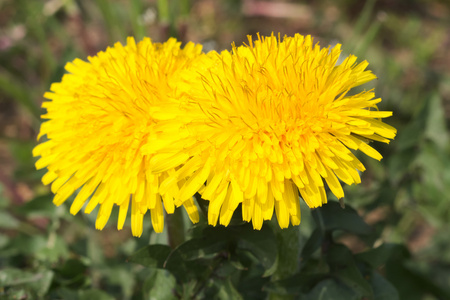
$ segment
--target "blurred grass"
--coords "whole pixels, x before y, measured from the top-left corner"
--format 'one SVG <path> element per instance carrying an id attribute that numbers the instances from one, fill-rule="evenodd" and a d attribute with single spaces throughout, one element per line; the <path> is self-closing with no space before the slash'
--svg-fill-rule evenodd
<path id="1" fill-rule="evenodd" d="M 167 237 L 154 235 L 147 227 L 143 239 L 130 238 L 129 228 L 117 233 L 113 226 L 102 233 L 94 231 L 94 215 L 70 216 L 67 204 L 55 209 L 52 204 L 49 190 L 41 186 L 39 179 L 41 173 L 34 171 L 33 160 L 29 154 L 38 131 L 42 95 L 50 86 L 51 82 L 60 80 L 65 63 L 77 57 L 84 59 L 131 35 L 139 39 L 149 35 L 154 41 L 163 41 L 170 35 L 177 35 L 181 40 L 205 43 L 209 48 L 228 49 L 233 40 L 238 44 L 246 39 L 245 34 L 280 32 L 291 35 L 295 33 L 311 34 L 324 46 L 338 42 L 342 43 L 345 54 L 354 53 L 362 60 L 367 59 L 378 80 L 372 84 L 378 97 L 384 98 L 379 109 L 393 110 L 394 116 L 386 121 L 398 129 L 398 137 L 389 145 L 376 145 L 384 157 L 381 164 L 362 157 L 367 169 L 359 186 L 346 188 L 346 202 L 358 208 L 379 234 L 379 242 L 401 242 L 406 244 L 417 262 L 431 278 L 444 285 L 450 285 L 450 267 L 448 226 L 450 219 L 450 155 L 449 142 L 450 96 L 450 17 L 450 4 L 443 0 L 388 1 L 324 0 L 312 2 L 288 1 L 302 13 L 295 17 L 282 11 L 276 16 L 257 11 L 258 1 L 180 0 L 176 1 L 68 0 L 31 1 L 21 0 L 2 0 L 0 4 L 0 202 L 0 269 L 18 268 L 24 271 L 20 275 L 41 286 L 58 277 L 59 296 L 69 299 L 76 294 L 84 300 L 95 294 L 108 299 L 101 289 L 125 299 L 135 298 L 148 272 L 135 265 L 123 264 L 123 260 L 137 249 L 151 241 L 165 242 Z M 30 289 L 42 296 L 40 290 L 30 284 Z M 280 1 L 265 1 L 271 5 Z"/>

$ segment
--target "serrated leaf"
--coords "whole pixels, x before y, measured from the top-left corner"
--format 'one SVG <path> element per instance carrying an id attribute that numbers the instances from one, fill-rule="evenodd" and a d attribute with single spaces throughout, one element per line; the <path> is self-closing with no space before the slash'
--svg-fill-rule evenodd
<path id="1" fill-rule="evenodd" d="M 150 245 L 143 248 L 139 250 L 128 258 L 128 262 L 137 263 L 149 268 L 163 268 L 165 262 L 172 250 L 169 246 L 165 245 L 161 245 L 157 244 L 158 245 Z"/>

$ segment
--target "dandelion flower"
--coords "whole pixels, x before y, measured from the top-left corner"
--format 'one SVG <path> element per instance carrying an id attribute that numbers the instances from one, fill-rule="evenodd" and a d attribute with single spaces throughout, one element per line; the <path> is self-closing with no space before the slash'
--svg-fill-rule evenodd
<path id="1" fill-rule="evenodd" d="M 379 161 L 383 157 L 367 143 L 372 140 L 387 143 L 396 135 L 396 129 L 380 121 L 393 113 L 377 110 L 377 104 L 382 100 L 374 97 L 373 90 L 350 94 L 351 89 L 377 78 L 367 69 L 368 62 L 356 63 L 356 56 L 350 55 L 339 64 L 340 46 L 321 48 L 310 36 L 278 37 L 273 36 L 259 37 L 255 42 L 249 35 L 249 44 L 218 53 L 212 52 L 207 55 L 214 62 L 208 72 L 203 72 L 197 85 L 193 84 L 190 94 L 192 102 L 184 107 L 193 120 L 185 125 L 189 135 L 179 152 L 171 150 L 163 154 L 175 161 L 189 155 L 183 166 L 162 182 L 162 186 L 177 185 L 182 181 L 177 200 L 182 203 L 198 192 L 209 202 L 208 219 L 210 224 L 228 225 L 235 210 L 241 203 L 243 220 L 252 222 L 254 229 L 260 229 L 264 220 L 271 219 L 275 210 L 280 227 L 285 228 L 300 223 L 299 195 L 312 208 L 318 207 L 327 202 L 326 185 L 337 198 L 345 197 L 340 181 L 350 185 L 360 183 L 359 172 L 366 169 L 350 149 L 358 150 Z M 152 160 L 151 165 L 160 172 L 172 166 L 162 164 L 160 160 Z"/>
<path id="2" fill-rule="evenodd" d="M 150 210 L 153 227 L 156 232 L 162 232 L 164 224 L 164 208 L 167 213 L 174 213 L 174 195 L 167 191 L 162 198 L 158 191 L 160 183 L 174 171 L 169 169 L 156 174 L 148 167 L 152 154 L 145 150 L 149 144 L 155 145 L 171 141 L 159 141 L 154 138 L 159 126 L 168 120 L 175 117 L 166 107 L 179 105 L 179 96 L 184 92 L 178 87 L 183 71 L 188 70 L 192 64 L 201 54 L 201 46 L 189 43 L 181 50 L 179 42 L 172 38 L 163 44 L 154 43 L 148 38 L 136 44 L 133 38 L 128 38 L 126 46 L 119 43 L 93 57 L 89 57 L 87 62 L 77 59 L 65 66 L 69 73 L 64 75 L 61 82 L 52 84 L 51 91 L 43 95 L 50 100 L 42 105 L 48 112 L 41 117 L 48 120 L 42 124 L 38 139 L 46 134 L 47 139 L 34 148 L 33 154 L 41 158 L 35 163 L 38 169 L 47 168 L 48 172 L 41 178 L 44 184 L 51 184 L 51 190 L 55 194 L 54 203 L 60 206 L 70 195 L 77 193 L 69 211 L 75 215 L 89 199 L 84 211 L 89 214 L 96 206 L 100 205 L 96 221 L 96 228 L 101 229 L 106 225 L 114 205 L 120 206 L 117 228 L 122 230 L 131 201 L 131 226 L 133 235 L 138 236 L 142 235 L 144 214 Z M 183 204 L 193 222 L 198 222 L 198 213 L 192 199 L 188 199 Z M 161 110 L 160 103 L 165 103 L 165 108 Z"/>

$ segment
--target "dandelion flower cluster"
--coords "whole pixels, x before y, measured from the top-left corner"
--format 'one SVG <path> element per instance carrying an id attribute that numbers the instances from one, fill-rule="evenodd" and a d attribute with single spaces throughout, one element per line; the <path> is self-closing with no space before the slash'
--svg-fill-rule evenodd
<path id="1" fill-rule="evenodd" d="M 379 161 L 383 157 L 367 143 L 372 140 L 388 143 L 396 135 L 396 129 L 380 121 L 393 113 L 378 110 L 377 105 L 382 99 L 375 98 L 373 90 L 351 94 L 351 89 L 376 78 L 367 68 L 368 62 L 356 63 L 356 56 L 350 55 L 339 64 L 340 46 L 322 48 L 310 37 L 297 34 L 293 37 L 259 37 L 239 47 L 233 46 L 232 51 L 201 53 L 200 46 L 189 43 L 183 50 L 173 39 L 162 45 L 152 44 L 148 38 L 136 45 L 131 38 L 125 48 L 118 44 L 86 62 L 77 60 L 67 66 L 69 72 L 60 83 L 52 85 L 52 92 L 45 95 L 52 101 L 42 104 L 49 112 L 42 117 L 50 120 L 42 124 L 41 135 L 46 134 L 49 140 L 35 147 L 34 155 L 41 156 L 37 163 L 38 168 L 48 167 L 48 171 L 42 181 L 47 184 L 53 181 L 51 190 L 56 193 L 54 204 L 59 204 L 81 187 L 71 207 L 71 212 L 76 213 L 93 192 L 85 211 L 90 212 L 97 204 L 101 204 L 97 219 L 97 228 L 104 228 L 114 203 L 120 206 L 118 229 L 122 228 L 130 201 L 132 230 L 134 235 L 142 234 L 142 219 L 147 209 L 151 211 L 153 225 L 156 231 L 161 231 L 163 224 L 163 205 L 167 213 L 172 213 L 176 206 L 184 206 L 194 222 L 199 218 L 191 196 L 197 193 L 209 201 L 208 223 L 228 225 L 235 210 L 241 205 L 243 220 L 252 222 L 254 229 L 260 229 L 264 220 L 270 220 L 275 212 L 281 228 L 300 224 L 300 196 L 312 209 L 327 202 L 326 185 L 338 199 L 345 197 L 340 181 L 349 184 L 360 183 L 359 171 L 364 171 L 364 166 L 350 150 L 358 150 Z"/>

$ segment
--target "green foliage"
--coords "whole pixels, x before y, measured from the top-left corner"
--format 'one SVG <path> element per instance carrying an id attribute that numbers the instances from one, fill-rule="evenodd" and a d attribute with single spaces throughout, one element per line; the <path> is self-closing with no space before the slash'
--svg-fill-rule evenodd
<path id="1" fill-rule="evenodd" d="M 316 229 L 304 246 L 301 255 L 297 257 L 300 268 L 296 273 L 282 280 L 273 281 L 269 278 L 282 262 L 289 258 L 278 255 L 276 236 L 268 223 L 261 231 L 252 231 L 250 224 L 221 228 L 206 227 L 201 230 L 196 229 L 196 236 L 172 250 L 166 245 L 149 245 L 133 254 L 129 260 L 155 270 L 151 278 L 157 278 L 174 290 L 170 297 L 176 296 L 185 299 L 202 299 L 214 296 L 218 299 L 260 299 L 270 295 L 291 296 L 300 299 L 339 299 L 420 299 L 427 293 L 431 293 L 438 297 L 447 297 L 450 291 L 427 280 L 425 274 L 407 266 L 412 262 L 410 253 L 405 247 L 398 244 L 384 244 L 376 248 L 372 248 L 355 255 L 344 245 L 337 242 L 342 235 L 355 234 L 364 237 L 377 234 L 363 220 L 354 209 L 348 206 L 344 209 L 336 202 L 331 202 L 327 205 L 313 211 Z M 423 283 L 414 288 L 402 290 L 402 283 L 419 280 Z M 382 276 L 386 271 L 387 277 Z M 407 282 L 401 278 L 408 278 Z"/>

